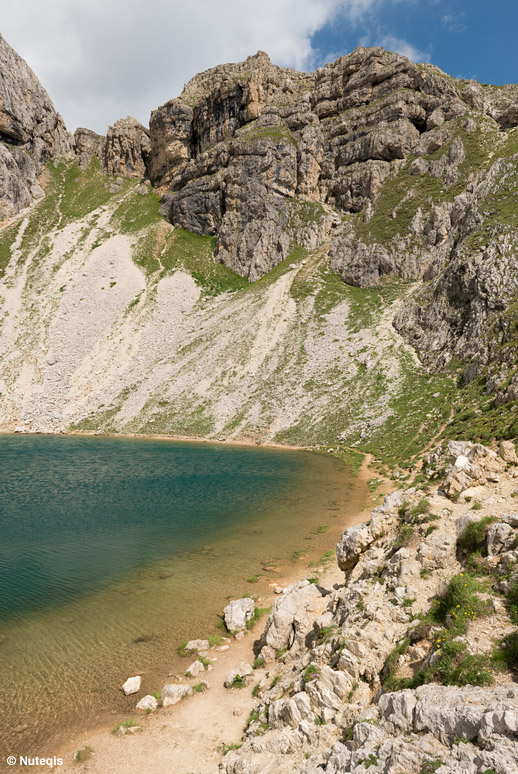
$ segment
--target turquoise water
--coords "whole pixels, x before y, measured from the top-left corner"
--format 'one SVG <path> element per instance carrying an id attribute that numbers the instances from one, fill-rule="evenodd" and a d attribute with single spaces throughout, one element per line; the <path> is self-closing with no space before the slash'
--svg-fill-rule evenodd
<path id="1" fill-rule="evenodd" d="M 260 451 L 245 447 L 211 446 L 126 439 L 4 437 L 0 442 L 0 619 L 51 606 L 100 587 L 157 558 L 177 555 L 201 547 L 223 531 L 257 518 L 259 510 L 270 507 L 303 469 L 305 461 L 302 455 Z"/>
<path id="2" fill-rule="evenodd" d="M 136 439 L 42 436 L 0 436 L 0 667 L 2 678 L 0 701 L 0 748 L 13 755 L 49 749 L 70 729 L 86 728 L 89 723 L 109 722 L 134 712 L 134 697 L 124 697 L 119 688 L 128 675 L 143 672 L 143 691 L 159 690 L 171 673 L 185 669 L 175 651 L 183 640 L 220 632 L 217 619 L 228 599 L 248 592 L 261 597 L 279 575 L 301 568 L 332 546 L 347 520 L 363 503 L 366 493 L 358 485 L 351 491 L 351 478 L 341 463 L 331 457 L 287 450 Z"/>

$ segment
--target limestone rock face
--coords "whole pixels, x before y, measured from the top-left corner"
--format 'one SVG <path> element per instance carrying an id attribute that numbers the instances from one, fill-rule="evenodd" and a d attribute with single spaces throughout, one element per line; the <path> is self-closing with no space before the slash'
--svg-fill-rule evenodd
<path id="1" fill-rule="evenodd" d="M 151 153 L 150 176 L 170 191 L 164 198 L 163 214 L 173 223 L 199 233 L 212 233 L 217 236 L 216 258 L 253 281 L 287 257 L 294 241 L 301 242 L 300 232 L 310 221 L 321 240 L 329 237 L 330 224 L 321 223 L 323 208 L 301 208 L 301 202 L 321 202 L 346 213 L 362 210 L 378 193 L 382 182 L 396 172 L 395 162 L 406 159 L 419 142 L 428 120 L 443 103 L 460 102 L 455 87 L 432 70 L 424 72 L 404 57 L 378 49 L 360 49 L 315 73 L 304 74 L 274 66 L 263 51 L 239 64 L 220 66 L 195 77 L 185 88 L 182 95 L 152 112 L 150 124 Z"/>
<path id="2" fill-rule="evenodd" d="M 74 133 L 73 144 L 74 150 L 79 166 L 84 169 L 89 166 L 93 159 L 97 158 L 99 162 L 103 165 L 104 163 L 106 147 L 106 138 L 97 134 L 91 130 L 84 128 L 78 128 Z"/>
<path id="3" fill-rule="evenodd" d="M 313 620 L 317 615 L 321 614 L 326 606 L 326 601 L 319 589 L 307 581 L 302 581 L 287 588 L 275 601 L 267 621 L 262 639 L 263 648 L 262 653 L 264 658 L 269 659 L 273 657 L 277 651 L 289 648 L 296 648 L 304 642 L 304 637 L 311 628 Z"/>
<path id="4" fill-rule="evenodd" d="M 55 110 L 49 96 L 25 61 L 0 37 L 0 223 L 32 202 L 34 196 L 31 190 L 38 178 L 44 163 L 50 158 L 70 154 L 71 150 L 71 139 L 60 116 Z"/>
<path id="5" fill-rule="evenodd" d="M 135 119 L 131 117 L 119 120 L 108 129 L 106 140 L 104 156 L 104 165 L 108 174 L 113 176 L 136 177 L 146 177 L 148 167 L 150 148 L 149 131 Z"/>
<path id="6" fill-rule="evenodd" d="M 304 74 L 274 66 L 263 51 L 241 63 L 218 66 L 191 79 L 180 96 L 151 113 L 149 175 L 163 193 L 162 214 L 176 226 L 216 237 L 215 259 L 254 282 L 300 247 L 311 248 L 326 245 L 333 269 L 346 283 L 366 289 L 391 276 L 419 283 L 395 316 L 394 326 L 417 350 L 426 367 L 440 370 L 454 357 L 471 363 L 466 373 L 468 382 L 489 364 L 495 363 L 487 388 L 496 393 L 497 405 L 518 400 L 518 377 L 515 370 L 511 306 L 518 292 L 518 226 L 513 215 L 518 186 L 515 129 L 518 123 L 518 86 L 490 87 L 451 78 L 432 65 L 416 65 L 403 56 L 375 48 L 360 48 L 313 73 Z"/>
<path id="7" fill-rule="evenodd" d="M 505 461 L 495 452 L 480 444 L 474 444 L 469 442 L 459 443 L 451 440 L 448 445 L 448 451 L 450 464 L 446 470 L 446 477 L 441 489 L 448 497 L 462 492 L 470 487 L 482 482 L 491 481 L 492 477 L 504 470 L 506 465 Z M 460 533 L 464 528 L 464 524 L 457 529 Z"/>

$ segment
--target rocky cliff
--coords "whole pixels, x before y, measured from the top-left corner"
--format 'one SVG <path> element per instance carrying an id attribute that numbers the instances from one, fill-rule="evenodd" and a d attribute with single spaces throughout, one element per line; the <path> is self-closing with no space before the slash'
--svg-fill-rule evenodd
<path id="1" fill-rule="evenodd" d="M 71 139 L 60 116 L 56 112 L 48 95 L 24 60 L 12 49 L 0 35 L 0 223 L 43 195 L 38 179 L 45 162 L 53 157 L 68 155 L 71 151 Z"/>
<path id="2" fill-rule="evenodd" d="M 416 65 L 404 57 L 375 48 L 359 49 L 314 73 L 304 74 L 275 67 L 262 51 L 239 64 L 220 66 L 195 77 L 180 96 L 154 111 L 150 123 L 151 154 L 150 175 L 165 193 L 161 211 L 172 223 L 196 233 L 216 235 L 215 258 L 253 281 L 287 258 L 297 244 L 309 248 L 328 241 L 332 268 L 349 284 L 370 288 L 389 275 L 421 283 L 394 322 L 430 368 L 441 369 L 453 359 L 475 362 L 467 372 L 468 380 L 494 364 L 492 382 L 497 388 L 508 380 L 510 368 L 494 362 L 494 353 L 506 338 L 501 320 L 516 299 L 518 224 L 516 219 L 518 86 L 496 87 L 451 78 L 432 65 Z M 510 393 L 501 388 L 502 401 L 517 390 L 514 381 Z"/>
<path id="3" fill-rule="evenodd" d="M 455 394 L 458 405 L 449 433 L 487 439 L 518 434 L 517 282 L 518 86 L 494 87 L 451 78 L 432 65 L 418 65 L 380 48 L 359 49 L 312 74 L 276 67 L 262 51 L 241 63 L 219 66 L 193 77 L 181 95 L 152 112 L 149 130 L 130 117 L 116 122 L 103 137 L 78 128 L 71 143 L 40 85 L 23 61 L 2 41 L 3 56 L 9 58 L 2 82 L 5 162 L 3 208 L 10 213 L 44 193 L 34 184 L 43 160 L 52 156 L 49 197 L 20 224 L 7 226 L 0 235 L 0 263 L 12 280 L 24 284 L 26 271 L 50 271 L 72 250 L 80 265 L 117 232 L 140 270 L 152 304 L 154 287 L 181 265 L 197 285 L 215 292 L 243 290 L 228 303 L 252 325 L 246 344 L 238 329 L 225 345 L 227 330 L 214 305 L 214 339 L 231 353 L 212 363 L 210 379 L 219 386 L 228 361 L 231 399 L 206 388 L 198 395 L 185 387 L 198 367 L 196 360 L 174 372 L 174 387 L 163 369 L 157 370 L 146 399 L 131 403 L 131 411 L 110 413 L 110 429 L 145 427 L 153 420 L 157 430 L 174 430 L 156 414 L 172 400 L 193 416 L 203 409 L 202 433 L 245 432 L 255 438 L 357 444 L 369 451 L 383 451 L 382 426 L 408 415 L 408 385 L 420 385 L 414 399 L 428 410 L 412 427 L 420 434 L 434 425 L 430 401 L 446 422 L 444 396 Z M 99 405 L 123 405 L 136 384 L 132 377 L 116 392 L 126 361 L 122 348 L 109 392 L 80 402 L 54 425 L 108 427 L 96 418 Z M 36 427 L 15 396 L 14 378 L 24 395 L 27 373 L 40 385 L 44 369 L 32 367 L 20 376 L 11 371 L 4 425 Z M 179 327 L 172 340 L 159 333 L 155 344 L 169 363 L 190 350 Z M 76 224 L 85 236 L 73 249 L 62 243 L 59 232 Z M 273 339 L 258 360 L 253 343 L 262 327 Z M 54 309 L 62 305 L 43 294 L 23 309 L 32 320 L 46 298 Z M 140 340 L 147 313 L 119 338 Z M 260 321 L 249 318 L 248 299 L 264 298 Z M 149 382 L 149 348 L 138 371 L 138 383 Z M 460 377 L 467 389 L 462 392 L 445 390 L 446 380 Z M 100 329 L 87 370 L 102 356 Z M 82 299 L 92 294 L 74 270 L 66 281 L 81 284 Z M 105 304 L 109 328 L 123 312 Z M 274 389 L 277 407 L 268 412 L 264 395 Z M 261 284 L 257 292 L 245 292 L 241 277 Z M 159 216 L 147 179 L 162 196 Z M 77 165 L 58 161 L 73 146 Z M 75 384 L 81 394 L 86 370 L 80 367 Z M 6 329 L 16 338 L 20 315 Z M 245 389 L 239 380 L 242 366 L 248 375 Z M 68 350 L 60 345 L 60 356 L 71 362 Z M 322 347 L 315 346 L 314 335 L 323 336 Z M 431 376 L 426 379 L 414 352 Z M 65 302 L 68 285 L 59 284 Z M 166 382 L 154 384 L 159 372 Z M 354 339 L 363 331 L 362 346 Z"/>

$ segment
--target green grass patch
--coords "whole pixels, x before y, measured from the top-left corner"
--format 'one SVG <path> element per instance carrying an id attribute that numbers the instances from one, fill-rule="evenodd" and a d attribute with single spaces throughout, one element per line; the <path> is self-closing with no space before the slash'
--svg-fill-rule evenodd
<path id="1" fill-rule="evenodd" d="M 120 722 L 112 729 L 111 733 L 116 734 L 119 730 L 121 728 L 127 729 L 132 728 L 137 728 L 141 731 L 143 730 L 139 723 L 130 718 Z M 126 733 L 130 733 L 127 730 Z"/>
<path id="2" fill-rule="evenodd" d="M 160 199 L 150 187 L 146 195 L 142 195 L 137 192 L 137 185 L 133 192 L 125 197 L 114 212 L 113 219 L 116 223 L 120 232 L 125 234 L 129 234 L 143 230 L 156 223 L 165 223 L 159 212 Z"/>
<path id="3" fill-rule="evenodd" d="M 88 760 L 93 752 L 93 748 L 87 744 L 86 746 L 78 750 L 74 756 L 74 760 L 79 763 L 82 763 Z"/>
<path id="4" fill-rule="evenodd" d="M 506 602 L 509 614 L 511 620 L 514 624 L 518 625 L 518 579 L 512 585 L 506 597 Z"/>
<path id="5" fill-rule="evenodd" d="M 265 615 L 269 614 L 271 610 L 271 606 L 263 608 L 256 607 L 255 608 L 253 617 L 246 622 L 246 628 L 250 630 L 258 620 Z"/>
<path id="6" fill-rule="evenodd" d="M 4 227 L 0 232 L 0 278 L 4 273 L 6 268 L 11 258 L 12 252 L 12 247 L 21 225 L 21 220 L 20 222 Z"/>
<path id="7" fill-rule="evenodd" d="M 213 255 L 215 246 L 215 238 L 211 236 L 205 236 L 194 234 L 182 228 L 176 228 L 169 238 L 165 251 L 161 258 L 161 262 L 165 272 L 170 272 L 177 268 L 183 268 L 190 273 L 196 282 L 202 289 L 205 295 L 213 296 L 226 292 L 235 292 L 250 286 L 247 279 L 237 274 L 215 260 Z"/>
<path id="8" fill-rule="evenodd" d="M 486 615 L 490 612 L 489 605 L 478 596 L 478 592 L 483 591 L 483 586 L 472 574 L 464 572 L 452 578 L 443 597 L 435 600 L 430 611 L 421 624 L 414 630 L 394 649 L 387 659 L 382 674 L 385 688 L 389 690 L 400 690 L 404 688 L 414 688 L 425 683 L 436 682 L 446 685 L 472 685 L 481 686 L 493 684 L 493 659 L 487 655 L 474 655 L 469 653 L 465 642 L 460 637 L 466 633 L 469 622 L 478 617 Z M 439 624 L 445 627 L 437 633 L 434 643 L 434 659 L 432 663 L 421 666 L 412 678 L 397 678 L 399 657 L 406 652 L 409 645 L 423 637 L 422 627 Z"/>

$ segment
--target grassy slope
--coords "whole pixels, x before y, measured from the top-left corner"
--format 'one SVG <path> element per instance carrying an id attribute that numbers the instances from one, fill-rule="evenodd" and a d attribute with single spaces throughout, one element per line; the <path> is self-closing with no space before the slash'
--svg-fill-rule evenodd
<path id="1" fill-rule="evenodd" d="M 457 373 L 453 366 L 447 375 L 426 375 L 406 346 L 394 335 L 378 346 L 383 357 L 376 358 L 380 331 L 389 325 L 393 307 L 412 287 L 392 278 L 373 290 L 348 287 L 329 271 L 325 249 L 310 254 L 295 245 L 290 257 L 253 286 L 212 259 L 213 240 L 170 227 L 158 214 L 158 199 L 152 190 L 141 196 L 136 181 L 126 180 L 122 192 L 110 193 L 107 179 L 95 164 L 82 173 L 75 165 L 50 165 L 51 184 L 46 197 L 32 212 L 22 238 L 22 260 L 33 251 L 33 265 L 52 259 L 48 236 L 74 222 L 80 223 L 84 240 L 96 227 L 100 214 L 108 207 L 111 230 L 134 238 L 133 259 L 146 275 L 146 291 L 151 297 L 161 279 L 181 268 L 190 274 L 202 291 L 197 311 L 211 313 L 214 308 L 251 307 L 263 300 L 289 270 L 289 264 L 310 258 L 289 286 L 289 295 L 295 304 L 297 338 L 283 341 L 270 375 L 237 406 L 223 428 L 215 423 L 210 399 L 204 402 L 189 394 L 177 395 L 172 403 L 166 394 L 150 396 L 140 419 L 122 425 L 117 419 L 120 409 L 138 388 L 142 374 L 135 374 L 134 383 L 122 386 L 117 399 L 74 421 L 74 428 L 124 432 L 159 432 L 189 435 L 259 438 L 282 404 L 280 394 L 292 391 L 307 367 L 306 338 L 330 346 L 323 329 L 335 310 L 342 309 L 346 334 L 333 361 L 327 361 L 326 370 L 314 373 L 302 385 L 309 402 L 292 424 L 274 434 L 277 442 L 329 446 L 350 462 L 357 459 L 358 452 L 371 452 L 389 466 L 408 466 L 438 435 L 438 431 L 450 421 L 454 404 L 463 406 L 445 432 L 452 436 L 478 436 L 488 441 L 488 434 L 516 436 L 516 425 L 502 427 L 502 413 L 488 405 L 490 401 L 475 385 L 461 394 L 456 387 Z M 403 230 L 411 213 L 400 207 L 401 220 L 385 218 L 407 185 L 407 166 L 398 177 L 387 182 L 375 206 L 374 218 L 363 227 L 365 239 L 390 240 L 395 229 Z M 218 371 L 219 396 L 234 389 L 240 365 L 239 353 L 226 371 Z M 0 270 L 5 266 L 20 223 L 16 223 L 0 232 Z M 179 369 L 188 368 L 190 351 L 196 357 L 200 341 L 182 347 Z M 418 182 L 427 201 L 436 183 L 423 179 Z M 98 228 L 92 250 L 111 236 Z M 321 211 L 301 206 L 305 218 L 318 217 Z M 474 155 L 479 159 L 481 135 L 473 136 Z M 354 363 L 357 371 L 351 376 L 344 366 Z M 259 416 L 252 410 L 259 400 L 262 406 Z M 389 223 L 388 232 L 379 233 L 383 223 Z M 239 351 L 239 329 L 233 333 Z M 139 295 L 129 307 L 139 306 Z"/>

